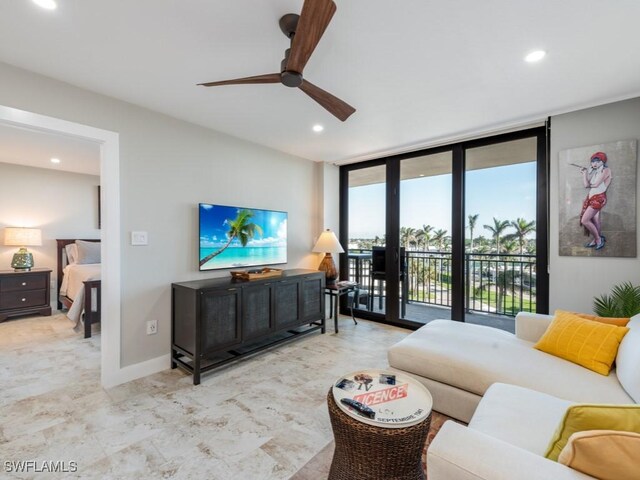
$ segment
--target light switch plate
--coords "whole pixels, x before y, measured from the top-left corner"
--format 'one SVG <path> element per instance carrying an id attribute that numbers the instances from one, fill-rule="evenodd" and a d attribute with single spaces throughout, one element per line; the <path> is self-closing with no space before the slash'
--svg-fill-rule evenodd
<path id="1" fill-rule="evenodd" d="M 136 246 L 143 246 L 148 245 L 148 233 L 145 231 L 132 231 L 131 234 L 131 245 Z"/>

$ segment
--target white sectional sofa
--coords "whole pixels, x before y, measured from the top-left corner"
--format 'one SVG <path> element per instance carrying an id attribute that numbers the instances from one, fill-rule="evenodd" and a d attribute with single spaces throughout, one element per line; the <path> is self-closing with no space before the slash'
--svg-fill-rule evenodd
<path id="1" fill-rule="evenodd" d="M 616 359 L 617 369 L 605 376 L 534 349 L 533 345 L 543 334 L 553 317 L 534 314 L 519 314 L 516 318 L 516 335 L 486 327 L 449 321 L 435 321 L 416 331 L 390 349 L 387 356 L 391 367 L 411 374 L 427 386 L 433 397 L 435 410 L 469 423 L 467 427 L 454 422 L 446 422 L 430 445 L 427 459 L 429 480 L 531 480 L 536 479 L 573 480 L 593 478 L 544 457 L 548 445 L 568 406 L 574 403 L 608 403 L 623 404 L 640 403 L 640 314 L 633 317 L 628 325 L 630 329 L 621 343 Z"/>
<path id="2" fill-rule="evenodd" d="M 544 456 L 551 439 L 566 410 L 572 403 L 537 391 L 511 385 L 496 383 L 488 389 L 468 427 L 450 421 L 445 423 L 429 446 L 427 460 L 429 480 L 573 480 L 593 478 L 554 461 L 548 460 Z"/>
<path id="3" fill-rule="evenodd" d="M 391 367 L 411 374 L 423 383 L 430 391 L 433 397 L 435 410 L 468 423 L 482 397 L 491 385 L 498 382 L 522 386 L 574 402 L 589 403 L 634 403 L 632 396 L 621 384 L 615 370 L 607 377 L 575 364 L 532 348 L 551 322 L 553 316 L 525 313 L 520 313 L 516 318 L 516 335 L 498 329 L 448 320 L 436 320 L 417 330 L 388 350 L 388 360 Z M 628 332 L 619 351 L 624 351 L 625 342 L 628 346 L 635 337 Z M 640 315 L 631 320 L 636 330 L 640 329 Z M 640 337 L 635 344 L 640 351 Z"/>

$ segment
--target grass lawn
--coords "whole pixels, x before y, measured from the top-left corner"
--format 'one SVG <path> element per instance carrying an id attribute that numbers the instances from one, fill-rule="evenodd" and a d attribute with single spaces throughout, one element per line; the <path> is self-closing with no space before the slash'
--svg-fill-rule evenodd
<path id="1" fill-rule="evenodd" d="M 521 311 L 536 312 L 536 307 L 535 296 L 523 295 L 521 305 L 519 295 L 506 294 L 502 299 L 502 307 L 499 313 L 514 316 Z M 436 284 L 432 283 L 430 291 L 426 292 L 420 289 L 416 290 L 411 290 L 408 295 L 409 300 L 434 304 L 441 304 L 447 300 L 446 290 L 451 287 L 448 283 Z M 494 308 L 496 307 L 497 295 L 493 289 L 488 291 L 483 291 L 481 295 L 471 296 L 469 300 L 469 305 L 472 309 L 476 307 L 481 310 L 480 303 Z M 451 298 L 451 292 L 448 297 Z M 474 306 L 474 299 L 476 304 Z"/>
<path id="2" fill-rule="evenodd" d="M 536 305 L 535 298 L 528 298 L 528 296 L 523 296 L 522 300 L 522 304 L 520 304 L 520 297 L 507 294 L 503 297 L 500 312 L 509 315 L 514 315 L 521 311 L 536 312 Z M 483 292 L 481 296 L 470 297 L 470 303 L 473 307 L 473 300 L 480 301 L 483 303 L 488 304 L 492 307 L 496 308 L 497 295 L 495 291 L 491 291 L 487 292 Z"/>

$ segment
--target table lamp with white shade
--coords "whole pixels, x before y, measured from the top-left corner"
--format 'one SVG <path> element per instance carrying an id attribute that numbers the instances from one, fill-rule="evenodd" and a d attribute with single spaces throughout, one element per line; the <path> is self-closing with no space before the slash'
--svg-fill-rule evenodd
<path id="1" fill-rule="evenodd" d="M 325 272 L 326 278 L 326 285 L 334 285 L 338 277 L 338 272 L 333 258 L 331 253 L 343 253 L 344 251 L 337 238 L 334 232 L 327 228 L 319 237 L 312 251 L 316 253 L 325 253 L 325 256 L 317 269 Z"/>
<path id="2" fill-rule="evenodd" d="M 21 247 L 18 252 L 13 255 L 11 266 L 16 271 L 30 271 L 34 267 L 33 255 L 25 249 L 28 246 L 42 246 L 42 237 L 40 229 L 30 228 L 6 227 L 5 232 L 4 246 L 17 246 Z"/>

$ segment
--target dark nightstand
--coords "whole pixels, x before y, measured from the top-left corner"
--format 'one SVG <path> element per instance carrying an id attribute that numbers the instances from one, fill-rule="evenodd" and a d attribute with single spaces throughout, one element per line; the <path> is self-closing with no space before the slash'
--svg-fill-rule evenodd
<path id="1" fill-rule="evenodd" d="M 50 304 L 50 281 L 51 269 L 37 268 L 30 271 L 15 272 L 11 270 L 0 270 L 0 323 L 10 317 L 29 314 L 38 314 L 44 316 L 50 316 L 52 311 Z"/>

